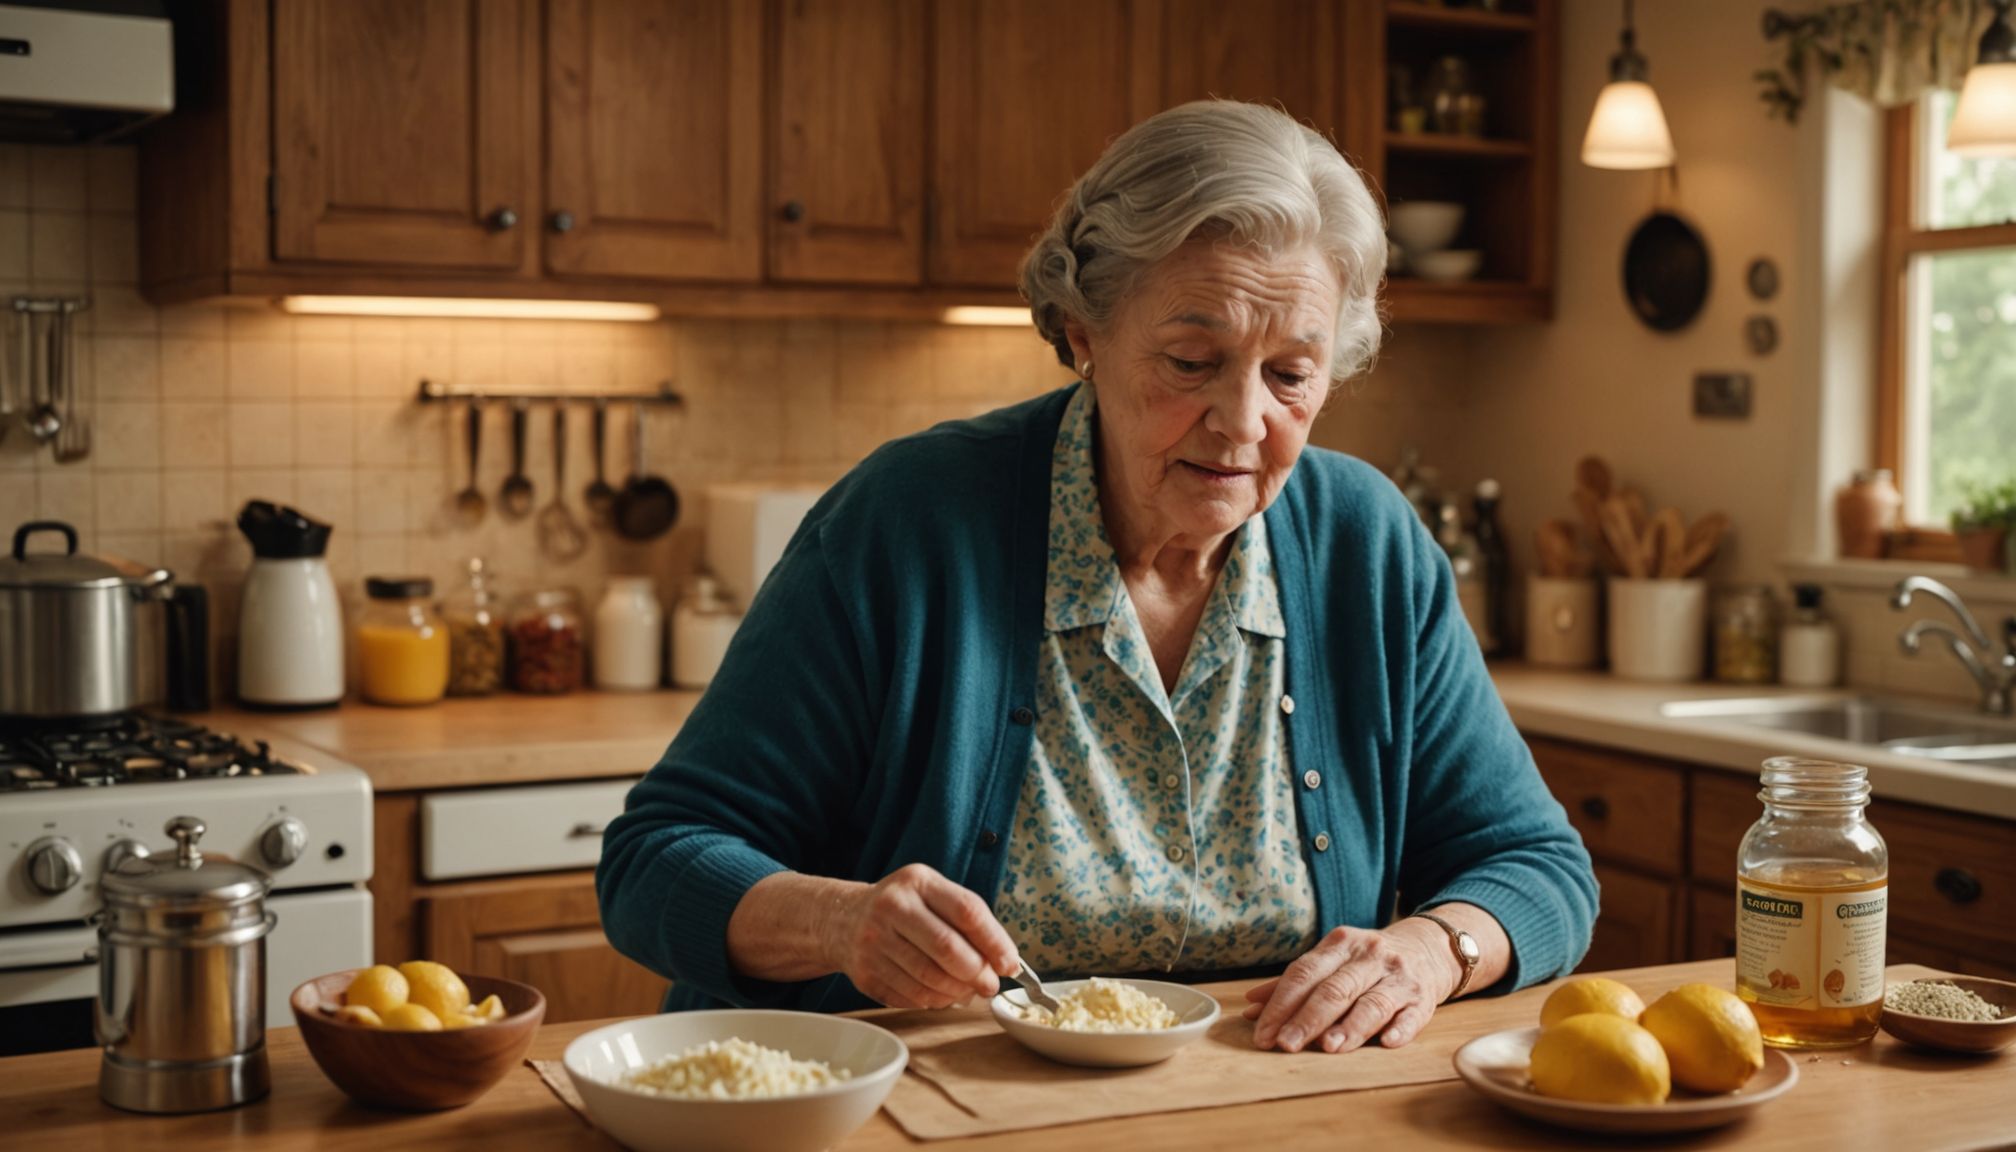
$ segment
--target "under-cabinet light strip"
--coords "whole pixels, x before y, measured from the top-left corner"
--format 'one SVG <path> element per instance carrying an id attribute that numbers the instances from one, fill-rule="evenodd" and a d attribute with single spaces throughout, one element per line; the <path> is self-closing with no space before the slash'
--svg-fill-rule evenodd
<path id="1" fill-rule="evenodd" d="M 661 314 L 656 304 L 607 301 L 301 295 L 282 297 L 277 303 L 284 312 L 303 314 L 399 317 L 623 321 L 655 321 Z"/>

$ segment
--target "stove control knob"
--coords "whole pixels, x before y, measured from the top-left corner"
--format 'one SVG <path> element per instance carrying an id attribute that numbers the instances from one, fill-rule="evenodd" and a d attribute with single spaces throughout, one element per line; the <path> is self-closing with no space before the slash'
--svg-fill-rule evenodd
<path id="1" fill-rule="evenodd" d="M 305 825 L 297 819 L 289 817 L 270 825 L 262 835 L 260 846 L 263 857 L 273 868 L 283 868 L 297 861 L 306 849 L 308 837 Z"/>
<path id="2" fill-rule="evenodd" d="M 26 869 L 31 884 L 44 894 L 55 895 L 66 891 L 78 884 L 82 876 L 82 860 L 76 849 L 65 840 L 49 837 L 38 840 L 30 845 L 27 852 Z"/>
<path id="3" fill-rule="evenodd" d="M 106 873 L 116 871 L 118 867 L 128 859 L 151 857 L 151 849 L 144 843 L 134 838 L 121 838 L 108 847 L 105 853 L 103 865 Z"/>

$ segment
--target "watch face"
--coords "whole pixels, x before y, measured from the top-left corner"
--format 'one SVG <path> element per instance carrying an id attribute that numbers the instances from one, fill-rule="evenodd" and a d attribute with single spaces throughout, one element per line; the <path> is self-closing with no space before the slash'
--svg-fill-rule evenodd
<path id="1" fill-rule="evenodd" d="M 1459 932 L 1456 938 L 1458 951 L 1467 963 L 1475 963 L 1481 959 L 1481 948 L 1473 937 L 1466 932 Z"/>

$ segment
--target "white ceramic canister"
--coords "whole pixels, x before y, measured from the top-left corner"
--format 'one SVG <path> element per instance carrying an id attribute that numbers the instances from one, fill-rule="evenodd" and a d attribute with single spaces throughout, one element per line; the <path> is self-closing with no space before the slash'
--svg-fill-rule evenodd
<path id="1" fill-rule="evenodd" d="M 1621 677 L 1638 680 L 1672 682 L 1698 680 L 1704 672 L 1707 582 L 1697 579 L 1642 579 L 1612 578 L 1608 586 L 1608 647 L 1612 673 Z"/>
<path id="2" fill-rule="evenodd" d="M 717 673 L 741 619 L 711 577 L 700 575 L 689 582 L 672 614 L 672 682 L 680 688 L 704 689 Z"/>
<path id="3" fill-rule="evenodd" d="M 611 577 L 595 611 L 592 659 L 594 687 L 607 690 L 648 690 L 658 687 L 660 680 L 663 613 L 657 599 L 654 582 L 650 577 Z"/>
<path id="4" fill-rule="evenodd" d="M 1534 665 L 1564 668 L 1585 668 L 1594 666 L 1599 658 L 1600 611 L 1600 586 L 1596 580 L 1535 576 L 1528 578 L 1525 652 L 1527 660 Z"/>

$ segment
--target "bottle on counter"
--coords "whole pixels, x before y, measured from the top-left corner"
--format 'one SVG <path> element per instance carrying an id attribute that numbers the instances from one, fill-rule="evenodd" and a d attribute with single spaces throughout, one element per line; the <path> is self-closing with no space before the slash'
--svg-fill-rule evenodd
<path id="1" fill-rule="evenodd" d="M 1481 648 L 1487 652 L 1491 651 L 1487 618 L 1487 590 L 1481 557 L 1476 538 L 1463 527 L 1460 511 L 1454 502 L 1444 499 L 1435 508 L 1435 538 L 1448 556 L 1454 575 L 1459 605 Z"/>
<path id="2" fill-rule="evenodd" d="M 672 614 L 672 681 L 678 687 L 702 690 L 709 684 L 718 670 L 741 619 L 726 596 L 711 576 L 700 574 L 688 581 Z"/>
<path id="3" fill-rule="evenodd" d="M 1865 816 L 1870 790 L 1863 766 L 1785 757 L 1765 761 L 1762 774 L 1764 813 L 1739 845 L 1736 974 L 1737 994 L 1751 1006 L 1766 1044 L 1792 1048 L 1844 1047 L 1866 1042 L 1876 1033 L 1883 1005 L 1888 866 L 1887 845 Z"/>
<path id="4" fill-rule="evenodd" d="M 482 696 L 494 693 L 503 686 L 505 655 L 505 622 L 503 608 L 493 585 L 494 575 L 483 558 L 473 557 L 466 562 L 467 586 L 457 590 L 444 599 L 440 609 L 448 629 L 450 645 L 450 671 L 447 693 L 452 696 Z"/>
<path id="5" fill-rule="evenodd" d="M 1789 686 L 1816 688 L 1832 687 L 1838 682 L 1840 669 L 1840 635 L 1838 627 L 1821 610 L 1823 590 L 1819 585 L 1803 584 L 1794 587 L 1796 608 L 1793 616 L 1781 632 L 1780 653 L 1780 682 Z"/>
<path id="6" fill-rule="evenodd" d="M 449 681 L 450 645 L 446 624 L 432 608 L 433 582 L 426 578 L 370 578 L 366 580 L 367 603 L 359 619 L 357 635 L 363 697 L 372 703 L 400 706 L 426 705 L 442 699 Z"/>
<path id="7" fill-rule="evenodd" d="M 517 691 L 536 694 L 562 694 L 580 687 L 585 673 L 584 617 L 580 595 L 571 588 L 552 588 L 523 593 L 513 600 L 506 629 L 508 684 Z"/>
<path id="8" fill-rule="evenodd" d="M 664 633 L 663 613 L 657 598 L 654 581 L 649 577 L 611 577 L 594 615 L 593 686 L 607 690 L 649 690 L 659 686 L 661 667 L 661 640 Z"/>
<path id="9" fill-rule="evenodd" d="M 1736 683 L 1772 683 L 1778 679 L 1780 624 L 1777 599 L 1770 587 L 1760 585 L 1729 588 L 1717 597 L 1713 618 L 1715 680 Z"/>
<path id="10" fill-rule="evenodd" d="M 1505 538 L 1497 519 L 1497 511 L 1501 496 L 1501 487 L 1497 481 L 1486 478 L 1477 485 L 1473 506 L 1475 517 L 1473 532 L 1483 573 L 1485 597 L 1484 612 L 1485 628 L 1480 637 L 1480 645 L 1486 654 L 1496 653 L 1504 647 L 1506 638 L 1506 610 L 1510 560 Z"/>

